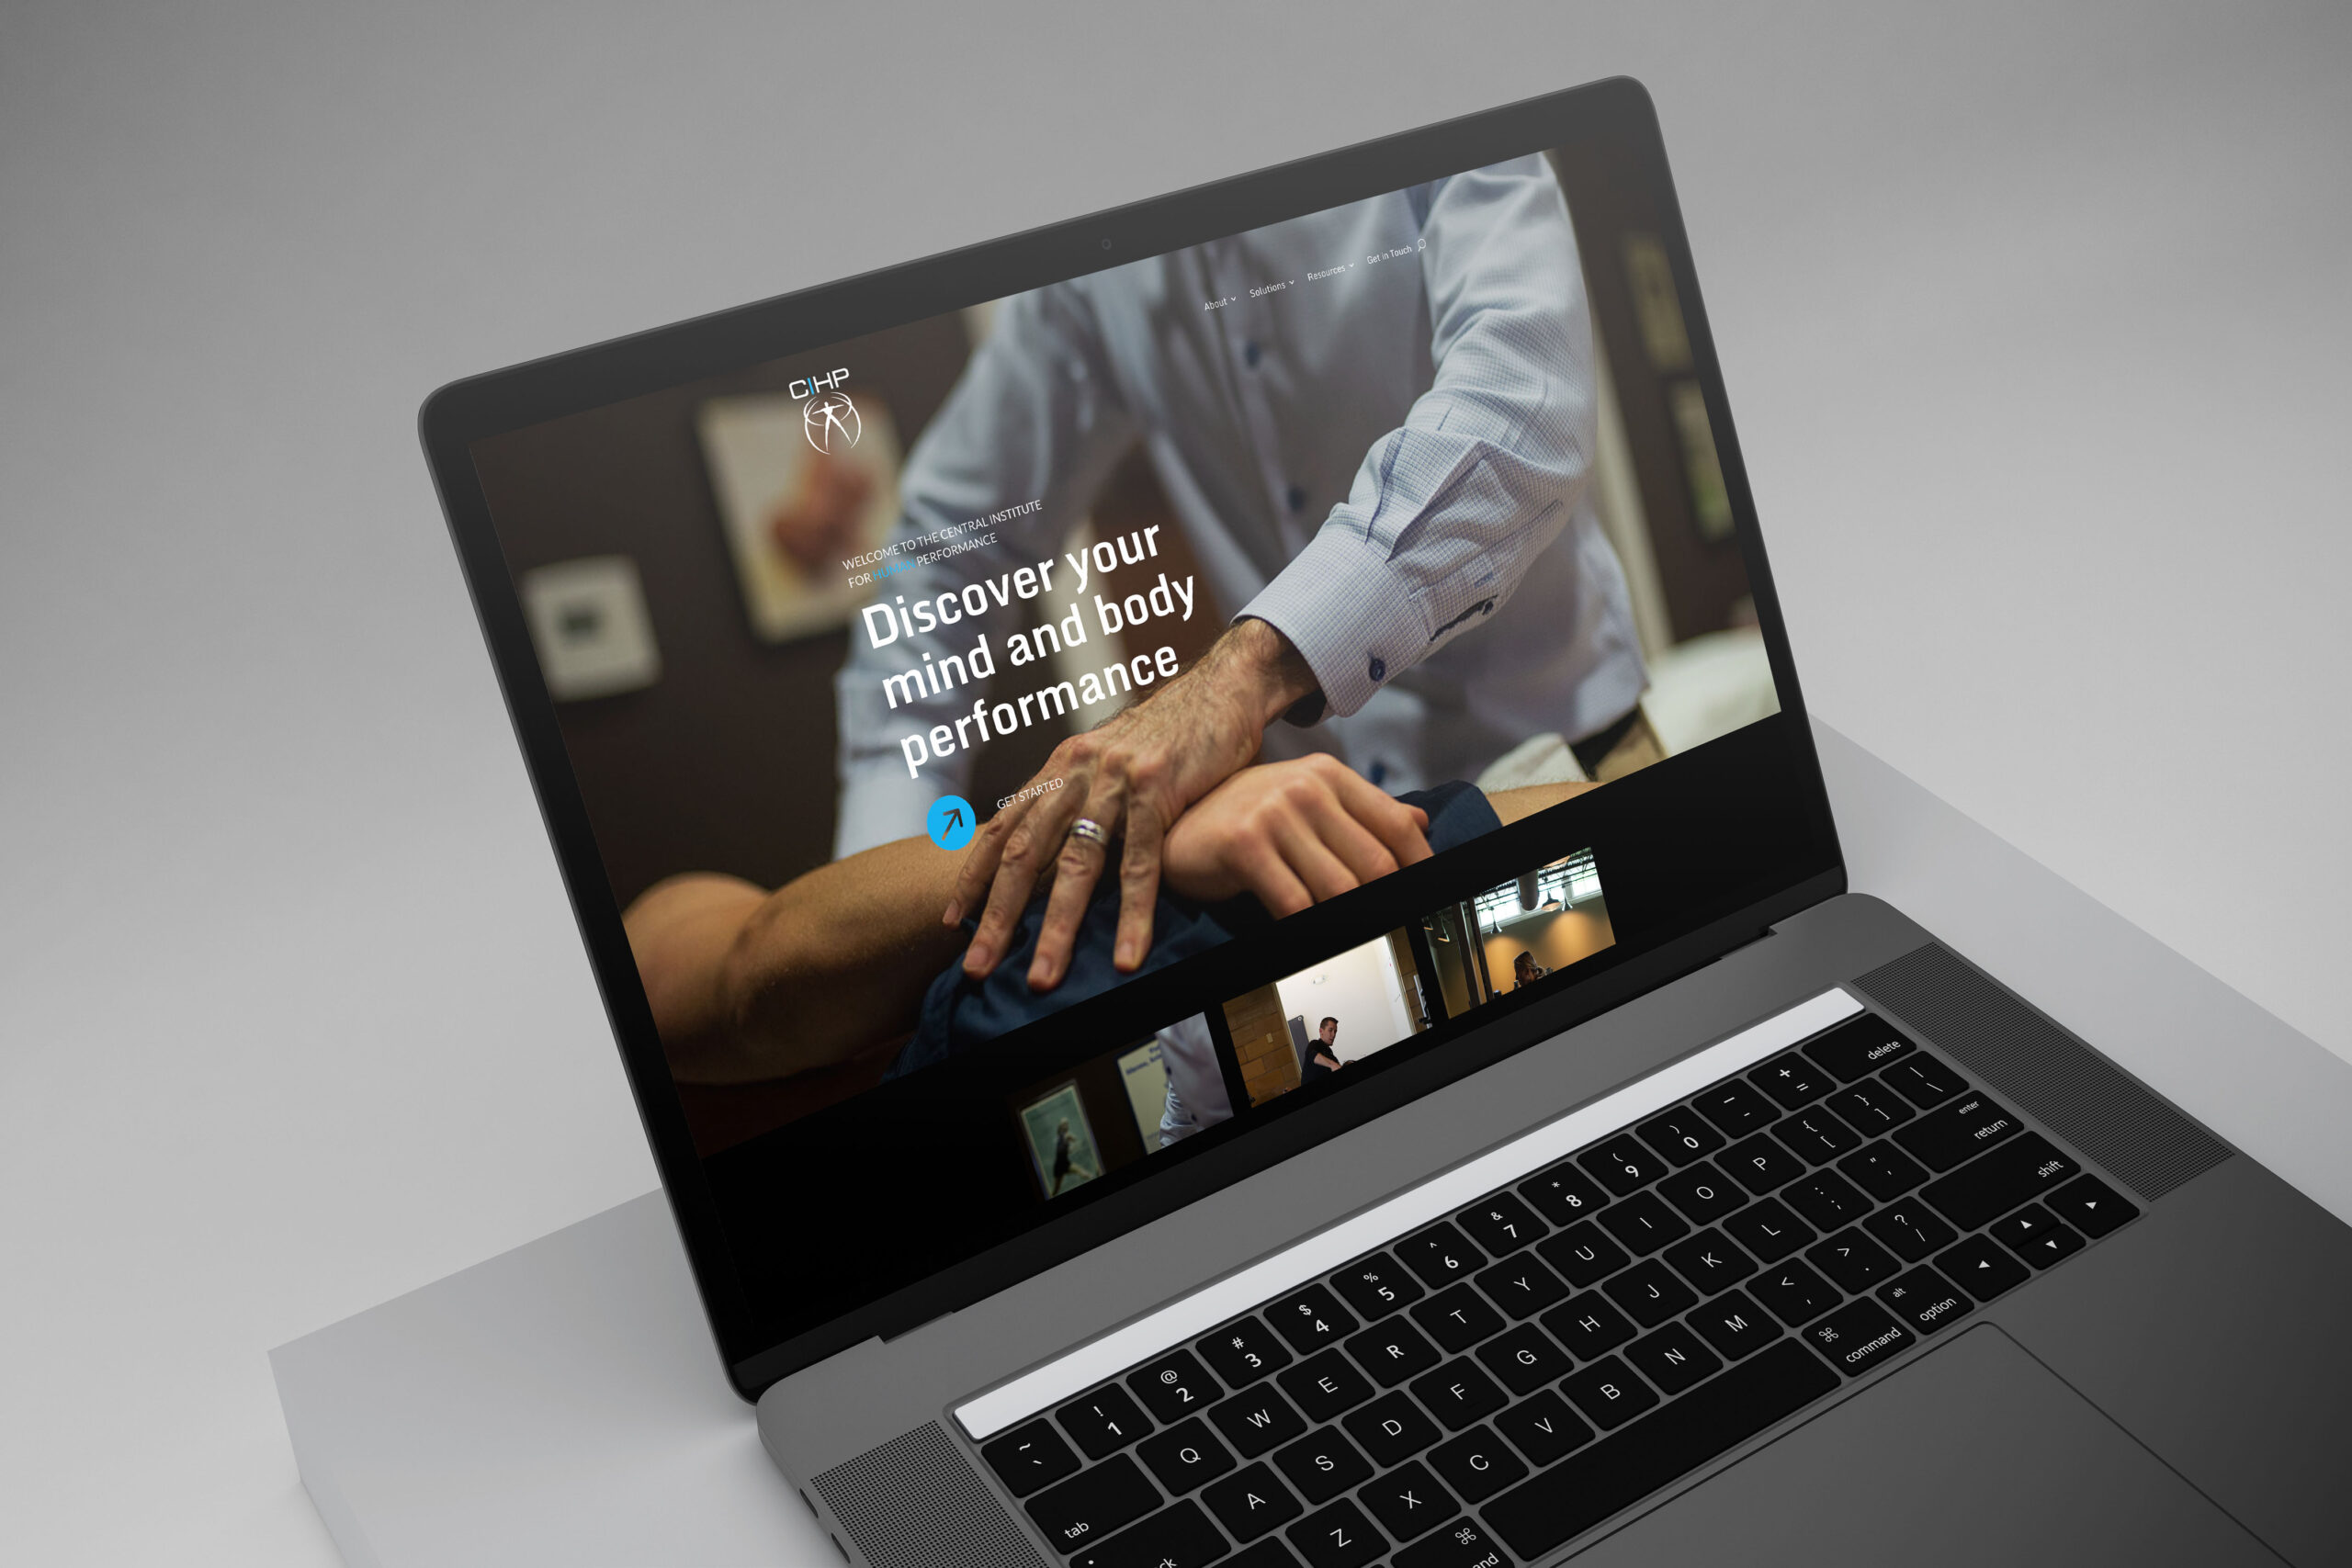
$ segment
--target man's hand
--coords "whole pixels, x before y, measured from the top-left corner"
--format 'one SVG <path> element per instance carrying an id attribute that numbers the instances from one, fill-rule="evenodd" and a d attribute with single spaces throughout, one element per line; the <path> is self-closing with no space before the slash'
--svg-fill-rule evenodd
<path id="1" fill-rule="evenodd" d="M 1059 778 L 1062 787 L 1017 802 L 989 821 L 969 848 L 943 921 L 953 926 L 986 895 L 986 907 L 964 962 L 965 973 L 977 978 L 992 971 L 1043 871 L 1051 864 L 1055 878 L 1028 983 L 1035 991 L 1049 990 L 1064 977 L 1080 918 L 1108 858 L 1102 847 L 1069 835 L 1070 825 L 1083 817 L 1125 840 L 1120 865 L 1121 911 L 1113 963 L 1123 973 L 1137 969 L 1148 950 L 1164 837 L 1186 808 L 1246 764 L 1258 750 L 1266 726 L 1317 685 L 1299 653 L 1267 623 L 1247 619 L 1225 633 L 1199 661 L 1142 703 L 1058 746 L 1032 783 Z"/>
<path id="2" fill-rule="evenodd" d="M 1319 755 L 1242 770 L 1212 791 L 1178 820 L 1166 840 L 1165 872 L 1169 886 L 1189 897 L 1213 902 L 1249 891 L 1275 916 L 1289 915 L 1429 857 L 1426 812 L 1396 800 L 1333 757 Z"/>

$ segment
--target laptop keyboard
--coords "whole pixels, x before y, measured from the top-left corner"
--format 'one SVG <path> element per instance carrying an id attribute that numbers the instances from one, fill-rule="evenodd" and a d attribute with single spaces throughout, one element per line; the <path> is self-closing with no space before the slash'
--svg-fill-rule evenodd
<path id="1" fill-rule="evenodd" d="M 981 1445 L 983 1457 L 1071 1568 L 1486 1568 L 1530 1562 L 1855 1378 L 1873 1371 L 2136 1216 L 2137 1208 L 1981 1089 L 1878 1019 L 1867 1015 L 1730 1077 L 1093 1388 Z"/>

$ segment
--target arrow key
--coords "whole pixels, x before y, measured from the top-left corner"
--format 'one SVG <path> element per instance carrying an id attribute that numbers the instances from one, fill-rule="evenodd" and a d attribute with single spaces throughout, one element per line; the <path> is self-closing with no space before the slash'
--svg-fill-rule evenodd
<path id="1" fill-rule="evenodd" d="M 2048 1196 L 2044 1201 L 2059 1216 L 2093 1239 L 2102 1237 L 2139 1215 L 2137 1208 L 2097 1178 L 2086 1173 Z"/>
<path id="2" fill-rule="evenodd" d="M 1987 1237 L 1978 1234 L 1966 1238 L 1936 1257 L 1935 1268 L 1980 1303 L 1986 1302 L 2025 1281 L 2030 1271 Z"/>

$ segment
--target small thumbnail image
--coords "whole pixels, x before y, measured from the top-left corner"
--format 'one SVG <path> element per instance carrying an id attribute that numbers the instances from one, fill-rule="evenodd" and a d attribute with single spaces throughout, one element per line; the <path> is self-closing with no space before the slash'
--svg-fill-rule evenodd
<path id="1" fill-rule="evenodd" d="M 1614 943 L 1615 939 L 1593 852 L 1585 848 L 1425 915 L 1420 927 L 1431 961 L 1433 981 L 1448 1017 L 1459 1016 L 1502 995 L 1532 987 Z"/>
<path id="2" fill-rule="evenodd" d="M 1075 1083 L 1065 1082 L 1023 1108 L 1021 1116 L 1037 1177 L 1047 1199 L 1058 1196 L 1101 1176 L 1103 1169 L 1089 1121 Z"/>
<path id="3" fill-rule="evenodd" d="M 1398 929 L 1225 1002 L 1224 1014 L 1251 1105 L 1262 1104 L 1280 1094 L 1337 1077 L 1351 1065 L 1434 1025 L 1446 1015 L 1430 1005 L 1430 982 L 1408 930 Z"/>

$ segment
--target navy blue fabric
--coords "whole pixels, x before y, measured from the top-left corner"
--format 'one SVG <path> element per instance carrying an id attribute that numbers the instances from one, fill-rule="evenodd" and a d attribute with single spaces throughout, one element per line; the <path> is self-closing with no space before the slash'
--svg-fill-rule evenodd
<path id="1" fill-rule="evenodd" d="M 926 991 L 916 1032 L 884 1077 L 899 1077 L 971 1049 L 995 1037 L 1095 997 L 1130 977 L 1117 973 L 1112 962 L 1118 914 L 1117 882 L 1108 877 L 1098 886 L 1081 920 L 1067 977 L 1052 992 L 1032 993 L 1025 980 L 1042 926 L 1046 900 L 1035 899 L 1015 928 L 1012 949 L 987 978 L 975 982 L 965 977 L 958 960 L 934 979 Z M 1156 901 L 1152 947 L 1138 974 L 1151 973 L 1199 954 L 1272 918 L 1249 896 L 1207 906 L 1162 891 Z M 1486 796 L 1472 784 L 1456 781 L 1398 796 L 1405 803 L 1421 807 L 1429 816 L 1428 842 L 1439 853 L 1501 826 Z M 977 931 L 977 921 L 966 920 L 967 935 Z"/>

